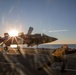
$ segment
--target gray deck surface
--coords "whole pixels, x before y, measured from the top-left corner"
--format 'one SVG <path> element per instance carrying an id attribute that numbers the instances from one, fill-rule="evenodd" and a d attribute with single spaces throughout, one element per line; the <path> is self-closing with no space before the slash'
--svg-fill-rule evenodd
<path id="1" fill-rule="evenodd" d="M 0 63 L 0 67 L 3 67 L 1 68 L 0 69 L 0 75 L 76 75 L 76 60 L 75 56 L 76 54 L 74 54 L 67 56 L 65 57 L 68 59 L 66 65 L 65 70 L 67 70 L 67 72 L 61 72 L 60 70 L 56 69 L 52 69 L 52 67 L 47 65 L 46 63 L 50 61 L 51 63 L 52 61 L 52 59 L 51 54 L 52 50 L 38 50 L 38 53 L 36 50 L 32 50 L 28 49 L 30 50 L 24 49 L 23 50 L 25 53 L 21 55 L 18 51 L 15 51 L 11 49 L 10 51 L 9 49 L 9 54 L 4 54 L 1 50 L 0 55 L 0 60 L 1 58 Z M 40 70 L 38 70 L 38 68 L 44 65 L 45 63 L 45 66 Z M 13 71 L 14 73 L 15 74 L 12 73 Z M 74 55 L 74 57 L 72 56 Z"/>

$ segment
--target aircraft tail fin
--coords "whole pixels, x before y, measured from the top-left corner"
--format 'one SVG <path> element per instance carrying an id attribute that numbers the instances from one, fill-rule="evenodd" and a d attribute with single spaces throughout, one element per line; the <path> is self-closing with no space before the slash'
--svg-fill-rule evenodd
<path id="1" fill-rule="evenodd" d="M 32 33 L 33 29 L 33 27 L 30 27 L 27 34 L 30 35 Z"/>

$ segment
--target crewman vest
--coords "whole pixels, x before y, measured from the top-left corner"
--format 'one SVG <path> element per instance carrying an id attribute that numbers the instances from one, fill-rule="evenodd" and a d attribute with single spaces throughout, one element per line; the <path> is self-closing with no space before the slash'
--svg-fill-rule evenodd
<path id="1" fill-rule="evenodd" d="M 62 57 L 64 55 L 65 51 L 66 50 L 62 48 L 58 48 L 55 50 L 56 51 L 52 53 L 52 55 L 58 57 Z"/>

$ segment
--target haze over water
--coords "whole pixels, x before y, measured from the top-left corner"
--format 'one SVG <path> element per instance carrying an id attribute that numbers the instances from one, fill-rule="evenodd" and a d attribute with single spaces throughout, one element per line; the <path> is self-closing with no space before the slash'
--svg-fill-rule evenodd
<path id="1" fill-rule="evenodd" d="M 44 45 L 40 45 L 37 47 L 42 48 L 47 48 L 54 49 L 59 48 L 64 44 L 48 44 Z M 76 44 L 66 44 L 70 47 L 68 48 L 76 48 Z"/>

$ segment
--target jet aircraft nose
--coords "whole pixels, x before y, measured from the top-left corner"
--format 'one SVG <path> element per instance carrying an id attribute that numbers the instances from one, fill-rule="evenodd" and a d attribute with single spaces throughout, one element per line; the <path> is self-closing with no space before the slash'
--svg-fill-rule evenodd
<path id="1" fill-rule="evenodd" d="M 47 35 L 43 35 L 45 42 L 46 43 L 52 42 L 57 40 L 57 38 L 48 36 Z"/>
<path id="2" fill-rule="evenodd" d="M 47 41 L 47 43 L 52 42 L 57 40 L 57 38 L 51 37 L 48 36 Z"/>
<path id="3" fill-rule="evenodd" d="M 49 42 L 52 42 L 57 40 L 57 38 L 51 37 L 47 37 L 49 38 Z"/>

